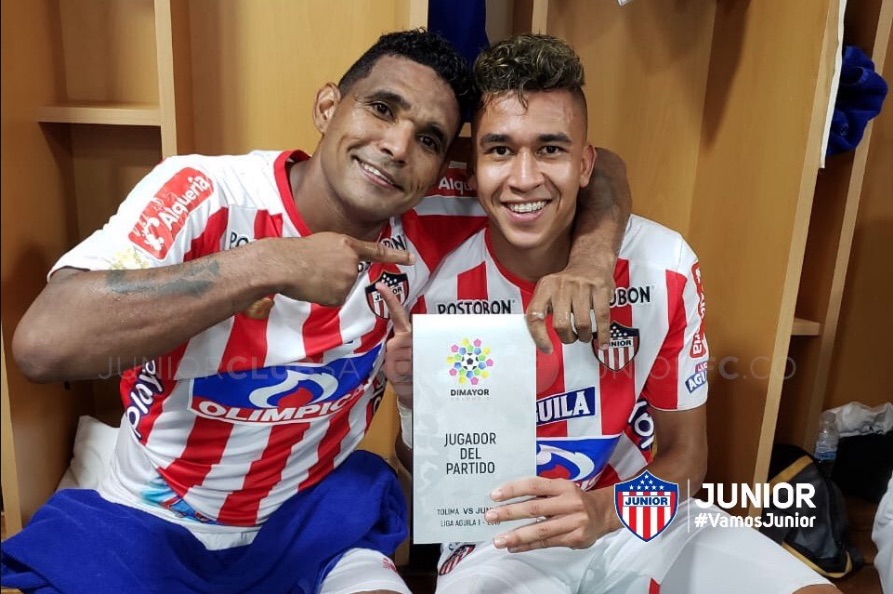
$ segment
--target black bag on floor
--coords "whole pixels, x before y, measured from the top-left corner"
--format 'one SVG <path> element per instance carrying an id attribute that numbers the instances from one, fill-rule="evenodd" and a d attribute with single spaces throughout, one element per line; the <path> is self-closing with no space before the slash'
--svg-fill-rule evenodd
<path id="1" fill-rule="evenodd" d="M 824 576 L 832 578 L 840 578 L 863 566 L 863 558 L 847 539 L 848 525 L 844 498 L 836 484 L 820 472 L 813 457 L 800 447 L 786 445 L 775 445 L 770 465 L 770 483 L 811 484 L 816 491 L 812 500 L 816 507 L 793 505 L 785 510 L 769 506 L 763 509 L 761 532 L 778 543 L 814 570 Z"/>

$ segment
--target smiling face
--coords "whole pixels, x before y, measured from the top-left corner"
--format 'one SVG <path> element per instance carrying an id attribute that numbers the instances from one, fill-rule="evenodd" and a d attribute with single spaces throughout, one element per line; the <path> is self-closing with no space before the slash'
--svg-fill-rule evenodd
<path id="1" fill-rule="evenodd" d="M 586 122 L 583 102 L 566 89 L 525 94 L 526 107 L 514 92 L 501 93 L 490 97 L 476 115 L 474 135 L 475 171 L 471 181 L 476 188 L 479 200 L 489 216 L 494 247 L 503 242 L 515 249 L 557 254 L 566 258 L 579 188 L 589 183 L 595 157 L 594 149 L 586 142 Z M 556 252 L 550 248 L 561 245 L 565 249 Z"/>
<path id="2" fill-rule="evenodd" d="M 346 219 L 361 224 L 376 225 L 415 206 L 439 176 L 449 144 L 458 130 L 460 118 L 457 101 L 449 85 L 430 68 L 405 58 L 387 55 L 379 59 L 367 75 L 354 83 L 342 97 L 335 85 L 327 85 L 318 94 L 314 115 L 317 127 L 323 135 L 316 152 L 325 177 L 333 207 Z"/>

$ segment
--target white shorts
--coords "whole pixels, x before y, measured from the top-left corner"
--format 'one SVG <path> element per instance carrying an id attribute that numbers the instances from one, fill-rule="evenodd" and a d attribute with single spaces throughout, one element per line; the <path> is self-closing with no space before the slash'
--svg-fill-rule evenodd
<path id="1" fill-rule="evenodd" d="M 491 542 L 472 544 L 455 543 L 443 546 L 438 568 L 438 594 L 618 594 L 622 593 L 661 594 L 754 594 L 789 594 L 802 587 L 830 583 L 755 529 L 744 527 L 696 527 L 687 520 L 699 513 L 727 514 L 714 507 L 700 508 L 689 500 L 680 504 L 676 517 L 662 533 L 647 543 L 625 528 L 604 536 L 587 549 L 550 548 L 518 553 L 495 548 Z"/>
<path id="2" fill-rule="evenodd" d="M 388 557 L 377 551 L 366 549 L 352 549 L 345 553 L 324 580 L 319 594 L 350 594 L 361 591 L 386 590 L 406 594 L 412 594 L 398 573 L 393 561 Z"/>
<path id="3" fill-rule="evenodd" d="M 873 528 L 872 536 L 877 548 L 877 554 L 874 561 L 874 565 L 878 572 L 883 590 L 886 594 L 893 594 L 893 477 L 892 475 L 886 492 L 879 504 Z"/>

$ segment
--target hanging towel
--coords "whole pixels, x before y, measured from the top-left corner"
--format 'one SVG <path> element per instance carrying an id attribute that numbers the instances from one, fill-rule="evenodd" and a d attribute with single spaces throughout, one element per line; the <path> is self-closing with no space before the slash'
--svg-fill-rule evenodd
<path id="1" fill-rule="evenodd" d="M 429 0 L 428 28 L 446 38 L 471 65 L 479 53 L 489 46 L 486 30 L 486 8 L 484 0 Z"/>
<path id="2" fill-rule="evenodd" d="M 221 551 L 209 551 L 185 528 L 130 507 L 109 503 L 92 490 L 64 490 L 57 493 L 37 512 L 25 529 L 2 543 L 2 586 L 45 593 L 130 594 L 157 593 L 232 594 L 250 592 L 269 594 L 308 594 L 316 592 L 327 572 L 349 548 L 369 548 L 390 555 L 407 535 L 407 508 L 395 473 L 379 456 L 358 450 L 321 482 L 289 499 L 266 521 L 251 545 Z"/>
<path id="3" fill-rule="evenodd" d="M 486 8 L 484 0 L 429 0 L 428 13 L 428 29 L 441 35 L 450 42 L 471 66 L 481 51 L 489 46 L 488 37 L 486 31 Z M 471 121 L 473 113 L 469 112 L 462 114 L 463 121 Z"/>
<path id="4" fill-rule="evenodd" d="M 873 63 L 867 55 L 856 46 L 845 46 L 843 54 L 839 87 L 832 119 L 830 134 L 826 155 L 828 156 L 855 149 L 862 138 L 865 128 L 870 120 L 879 114 L 889 86 L 880 75 L 875 72 Z"/>

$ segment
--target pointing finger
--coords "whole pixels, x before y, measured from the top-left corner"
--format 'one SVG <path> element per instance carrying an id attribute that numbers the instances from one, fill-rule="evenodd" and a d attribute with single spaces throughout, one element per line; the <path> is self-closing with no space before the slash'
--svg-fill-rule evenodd
<path id="1" fill-rule="evenodd" d="M 390 313 L 391 320 L 393 321 L 395 334 L 403 334 L 410 333 L 412 330 L 410 321 L 406 312 L 399 300 L 390 288 L 384 282 L 378 282 L 374 285 L 387 306 Z"/>
<path id="2" fill-rule="evenodd" d="M 348 244 L 355 252 L 361 261 L 387 263 L 392 263 L 406 265 L 410 265 L 414 263 L 415 259 L 414 255 L 410 252 L 389 247 L 379 243 L 363 241 L 348 237 L 346 237 Z"/>

